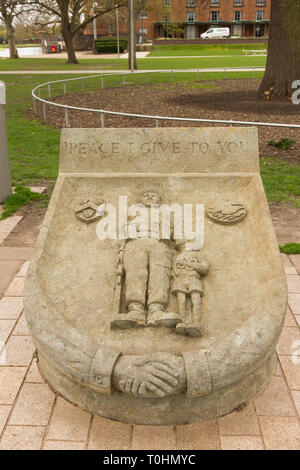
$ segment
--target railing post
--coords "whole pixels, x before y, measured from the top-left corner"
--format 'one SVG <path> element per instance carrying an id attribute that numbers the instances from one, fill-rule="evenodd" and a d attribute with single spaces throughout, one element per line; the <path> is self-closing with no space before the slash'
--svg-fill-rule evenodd
<path id="1" fill-rule="evenodd" d="M 105 77 L 101 76 L 101 87 L 103 90 L 104 86 L 104 78 Z"/>
<path id="2" fill-rule="evenodd" d="M 160 127 L 159 126 L 159 119 L 156 119 L 156 128 Z"/>
<path id="3" fill-rule="evenodd" d="M 225 66 L 224 71 L 224 80 L 226 77 L 226 72 L 227 70 Z"/>
<path id="4" fill-rule="evenodd" d="M 197 81 L 199 81 L 199 69 L 197 69 Z"/>
<path id="5" fill-rule="evenodd" d="M 65 108 L 65 127 L 69 127 L 69 123 L 68 112 L 68 108 Z"/>
<path id="6" fill-rule="evenodd" d="M 83 93 L 85 90 L 84 82 L 85 81 L 81 80 L 81 85 Z"/>
<path id="7" fill-rule="evenodd" d="M 64 94 L 66 94 L 66 83 L 64 82 L 63 84 Z"/>
<path id="8" fill-rule="evenodd" d="M 171 70 L 171 82 L 173 82 L 173 70 Z"/>
<path id="9" fill-rule="evenodd" d="M 48 97 L 51 98 L 51 87 L 49 83 L 48 86 Z"/>
<path id="10" fill-rule="evenodd" d="M 125 74 L 123 74 L 123 86 L 125 83 Z"/>
<path id="11" fill-rule="evenodd" d="M 255 67 L 253 67 L 253 78 L 255 78 Z"/>
<path id="12" fill-rule="evenodd" d="M 33 99 L 33 109 L 35 115 L 37 112 L 36 100 L 34 96 Z"/>
<path id="13" fill-rule="evenodd" d="M 45 122 L 46 120 L 46 104 L 47 103 L 43 102 L 43 118 Z"/>
<path id="14" fill-rule="evenodd" d="M 101 110 L 101 127 L 104 128 L 105 126 L 104 118 L 104 114 Z"/>
<path id="15" fill-rule="evenodd" d="M 146 78 L 148 84 L 149 82 L 149 74 L 150 73 L 146 72 Z"/>

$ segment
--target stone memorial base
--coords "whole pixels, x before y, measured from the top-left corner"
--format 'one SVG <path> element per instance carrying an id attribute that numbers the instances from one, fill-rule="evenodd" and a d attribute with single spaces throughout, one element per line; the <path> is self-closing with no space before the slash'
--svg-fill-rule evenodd
<path id="1" fill-rule="evenodd" d="M 59 177 L 40 233 L 37 250 L 26 280 L 24 302 L 26 318 L 38 352 L 40 369 L 50 386 L 67 399 L 90 412 L 123 422 L 154 425 L 185 424 L 224 415 L 251 400 L 267 386 L 274 371 L 275 348 L 282 328 L 287 304 L 286 280 L 259 172 L 257 130 L 253 128 L 163 128 L 159 129 L 63 129 Z"/>

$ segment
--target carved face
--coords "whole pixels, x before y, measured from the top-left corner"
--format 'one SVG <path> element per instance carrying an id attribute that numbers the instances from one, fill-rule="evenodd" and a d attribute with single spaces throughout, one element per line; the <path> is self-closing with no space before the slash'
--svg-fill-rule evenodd
<path id="1" fill-rule="evenodd" d="M 138 202 L 148 207 L 152 205 L 160 205 L 162 202 L 162 200 L 160 196 L 157 192 L 153 191 L 146 191 L 148 192 L 144 192 L 139 198 Z"/>

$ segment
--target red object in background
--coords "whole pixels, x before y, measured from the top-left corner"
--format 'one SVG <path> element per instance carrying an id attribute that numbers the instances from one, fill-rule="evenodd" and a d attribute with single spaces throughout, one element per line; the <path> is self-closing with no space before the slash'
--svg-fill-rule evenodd
<path id="1" fill-rule="evenodd" d="M 57 52 L 57 47 L 55 46 L 51 46 L 51 52 Z"/>

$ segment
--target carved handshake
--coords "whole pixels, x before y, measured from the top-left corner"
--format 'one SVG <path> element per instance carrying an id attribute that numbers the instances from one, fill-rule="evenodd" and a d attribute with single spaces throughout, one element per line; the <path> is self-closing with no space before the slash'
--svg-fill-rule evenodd
<path id="1" fill-rule="evenodd" d="M 136 396 L 151 398 L 152 397 L 163 397 L 169 395 L 180 393 L 186 389 L 186 375 L 182 358 L 166 353 L 153 353 L 145 356 L 121 356 L 116 363 L 113 373 L 113 383 L 116 389 L 128 394 L 132 394 Z"/>

